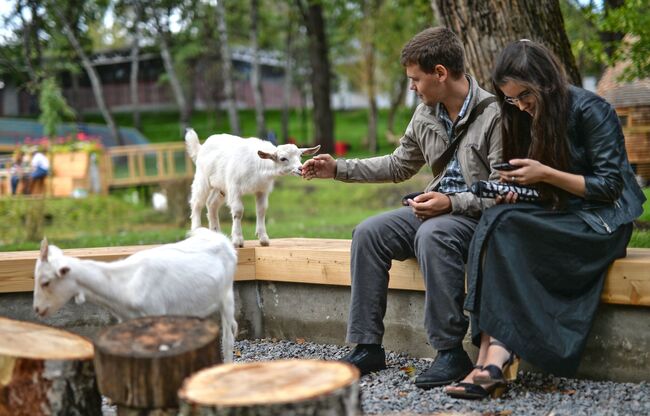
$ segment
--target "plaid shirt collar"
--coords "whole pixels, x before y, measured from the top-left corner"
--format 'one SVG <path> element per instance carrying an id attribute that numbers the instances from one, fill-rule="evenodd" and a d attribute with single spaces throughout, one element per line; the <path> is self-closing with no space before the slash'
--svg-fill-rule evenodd
<path id="1" fill-rule="evenodd" d="M 451 142 L 453 139 L 453 127 L 466 115 L 472 96 L 471 80 L 466 77 L 470 85 L 468 93 L 459 112 L 455 122 L 452 121 L 445 107 L 442 103 L 438 103 L 438 112 L 439 118 L 445 127 L 447 133 Z"/>

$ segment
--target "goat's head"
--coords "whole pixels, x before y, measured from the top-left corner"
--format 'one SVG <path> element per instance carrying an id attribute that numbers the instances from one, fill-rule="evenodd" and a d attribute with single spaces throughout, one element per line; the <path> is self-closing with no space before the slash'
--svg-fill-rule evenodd
<path id="1" fill-rule="evenodd" d="M 43 317 L 53 314 L 57 311 L 74 296 L 77 295 L 78 290 L 76 285 L 69 276 L 70 266 L 68 263 L 68 259 L 58 247 L 48 244 L 46 237 L 41 241 L 40 253 L 36 263 L 34 277 L 34 295 L 33 308 L 36 314 Z"/>
<path id="2" fill-rule="evenodd" d="M 301 176 L 302 163 L 300 158 L 304 155 L 312 155 L 318 152 L 320 148 L 320 145 L 309 148 L 299 148 L 293 144 L 278 145 L 274 153 L 270 153 L 259 150 L 258 154 L 260 158 L 272 160 L 276 164 L 277 174 L 280 175 L 291 175 Z"/>

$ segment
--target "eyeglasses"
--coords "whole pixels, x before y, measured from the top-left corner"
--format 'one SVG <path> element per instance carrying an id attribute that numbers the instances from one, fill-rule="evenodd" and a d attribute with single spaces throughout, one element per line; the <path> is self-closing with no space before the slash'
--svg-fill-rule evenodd
<path id="1" fill-rule="evenodd" d="M 522 101 L 531 95 L 532 92 L 530 90 L 526 90 L 521 93 L 515 97 L 504 96 L 504 100 L 508 103 L 512 105 L 516 105 L 518 102 Z"/>

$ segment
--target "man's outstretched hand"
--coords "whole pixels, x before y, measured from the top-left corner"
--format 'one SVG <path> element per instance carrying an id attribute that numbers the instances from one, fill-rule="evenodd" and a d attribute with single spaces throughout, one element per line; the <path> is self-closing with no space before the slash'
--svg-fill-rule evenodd
<path id="1" fill-rule="evenodd" d="M 315 178 L 334 178 L 336 174 L 336 161 L 330 154 L 320 154 L 304 162 L 302 166 L 302 178 L 309 180 Z"/>

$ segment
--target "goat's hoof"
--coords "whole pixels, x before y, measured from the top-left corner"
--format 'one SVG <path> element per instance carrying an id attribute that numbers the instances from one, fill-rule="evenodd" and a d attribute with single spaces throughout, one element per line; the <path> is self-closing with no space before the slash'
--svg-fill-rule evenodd
<path id="1" fill-rule="evenodd" d="M 265 247 L 270 245 L 270 241 L 267 239 L 263 240 L 260 240 L 260 244 L 261 246 L 265 246 Z"/>

